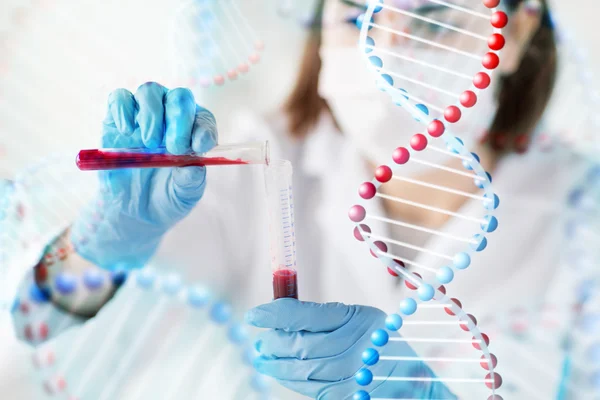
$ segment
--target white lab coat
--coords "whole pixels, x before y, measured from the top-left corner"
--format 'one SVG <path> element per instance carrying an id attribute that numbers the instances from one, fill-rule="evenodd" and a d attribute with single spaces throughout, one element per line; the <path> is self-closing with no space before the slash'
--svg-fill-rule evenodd
<path id="1" fill-rule="evenodd" d="M 292 142 L 285 133 L 285 119 L 280 116 L 264 120 L 250 113 L 240 113 L 231 140 L 266 139 L 270 141 L 273 158 L 291 159 L 294 166 L 294 193 L 300 299 L 321 302 L 335 301 L 376 306 L 387 312 L 397 312 L 398 303 L 407 290 L 387 274 L 386 270 L 352 234 L 353 226 L 347 216 L 347 209 L 356 202 L 358 185 L 372 176 L 356 148 L 334 129 L 329 117 L 321 118 L 316 128 L 301 146 Z M 450 296 L 460 298 L 464 307 L 481 321 L 494 314 L 497 309 L 547 296 L 548 282 L 556 272 L 560 238 L 558 217 L 573 169 L 571 161 L 557 154 L 533 151 L 523 156 L 509 156 L 501 162 L 494 174 L 494 186 L 502 201 L 497 216 L 501 227 L 490 236 L 488 248 L 473 258 L 472 266 L 458 276 L 448 289 Z M 201 282 L 218 295 L 232 302 L 239 315 L 253 306 L 272 300 L 272 292 L 268 237 L 262 170 L 261 166 L 213 168 L 209 170 L 207 190 L 203 199 L 190 215 L 167 234 L 152 262 L 155 268 L 180 272 L 186 282 Z M 106 362 L 104 374 L 108 374 L 134 339 L 139 326 L 133 317 L 128 334 L 102 350 L 113 363 Z M 90 324 L 110 326 L 128 300 L 117 295 Z M 143 366 L 127 371 L 127 383 L 122 393 L 127 393 L 127 385 L 135 386 Z M 465 229 L 460 220 L 451 220 L 442 229 L 458 235 Z M 435 237 L 425 245 L 429 248 L 449 254 L 460 250 L 436 248 Z M 177 355 L 170 354 L 162 364 L 177 365 Z M 64 335 L 53 339 L 58 343 L 72 339 Z M 467 201 L 463 208 L 481 206 Z M 295 398 L 291 393 L 284 393 L 283 398 Z M 0 388 L 9 387 L 7 382 L 0 382 Z M 416 262 L 427 263 L 425 255 Z M 145 345 L 151 348 L 156 344 L 150 342 Z M 386 232 L 381 226 L 377 232 Z"/>

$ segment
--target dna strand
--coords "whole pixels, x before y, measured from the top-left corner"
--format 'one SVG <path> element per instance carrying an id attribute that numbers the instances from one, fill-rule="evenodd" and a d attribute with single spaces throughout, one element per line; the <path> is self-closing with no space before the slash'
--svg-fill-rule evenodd
<path id="1" fill-rule="evenodd" d="M 19 301 L 16 320 L 24 338 L 38 344 L 31 359 L 37 367 L 44 391 L 49 398 L 60 398 L 72 400 L 89 398 L 100 399 L 180 398 L 184 394 L 203 398 L 208 395 L 226 399 L 271 399 L 269 380 L 254 372 L 252 361 L 256 355 L 249 343 L 249 333 L 243 325 L 236 322 L 230 304 L 212 299 L 207 290 L 195 285 L 184 285 L 176 274 L 157 274 L 150 268 L 119 278 L 106 272 L 90 269 L 81 276 L 58 275 L 52 287 L 65 295 L 74 294 L 78 291 L 93 293 L 112 280 L 121 279 L 119 294 L 125 302 L 115 320 L 104 326 L 93 321 L 80 328 L 61 333 L 67 340 L 43 342 L 52 330 L 60 332 L 64 329 L 65 320 L 44 297 L 35 291 L 25 294 Z M 123 343 L 118 337 L 128 337 L 133 333 L 130 344 Z M 110 353 L 115 347 L 124 350 Z M 177 364 L 176 374 L 171 368 Z"/>
<path id="2" fill-rule="evenodd" d="M 502 384 L 502 377 L 495 370 L 498 360 L 489 350 L 489 337 L 478 329 L 476 317 L 463 311 L 460 300 L 447 296 L 445 286 L 453 281 L 455 273 L 469 267 L 473 255 L 487 248 L 487 235 L 495 230 L 499 224 L 494 214 L 500 200 L 493 190 L 490 176 L 481 165 L 479 156 L 468 151 L 463 139 L 452 133 L 450 129 L 468 134 L 482 117 L 466 118 L 491 82 L 491 73 L 499 64 L 498 52 L 506 44 L 500 30 L 507 25 L 507 15 L 498 9 L 499 1 L 472 1 L 450 2 L 434 0 L 421 2 L 393 2 L 371 1 L 364 15 L 358 18 L 357 23 L 361 29 L 359 47 L 376 79 L 378 87 L 390 97 L 393 103 L 407 110 L 414 119 L 426 126 L 428 137 L 421 133 L 413 135 L 409 143 L 393 150 L 391 161 L 376 168 L 374 180 L 360 184 L 358 192 L 362 202 L 351 207 L 348 216 L 355 224 L 354 237 L 368 245 L 372 255 L 382 261 L 392 276 L 403 276 L 406 286 L 414 292 L 401 303 L 400 314 L 389 316 L 396 324 L 387 324 L 385 333 L 399 331 L 421 355 L 426 349 L 417 350 L 421 340 L 434 345 L 446 343 L 457 352 L 448 357 L 417 357 L 422 361 L 431 363 L 434 371 L 437 363 L 448 363 L 454 367 L 453 376 L 423 379 L 443 382 L 459 395 L 492 400 L 503 399 L 497 392 Z M 395 377 L 377 376 L 370 372 L 380 361 L 410 361 L 395 355 L 388 342 L 372 341 L 379 349 L 367 349 L 363 355 L 365 367 L 355 375 L 358 385 L 367 386 L 375 380 L 395 380 Z M 377 212 L 377 202 L 382 200 L 398 204 L 411 210 L 423 210 L 435 216 L 415 221 L 399 218 L 390 218 Z M 443 228 L 449 217 L 470 222 L 473 226 L 465 237 L 446 233 Z M 448 194 L 469 200 L 471 206 L 459 206 L 457 212 L 432 202 L 440 194 Z M 429 190 L 428 194 L 410 199 L 400 188 Z M 386 225 L 405 228 L 401 240 L 390 237 Z M 403 197 L 390 196 L 384 186 L 401 182 L 404 186 L 396 185 L 396 192 L 403 192 Z M 403 172 L 408 164 L 417 164 L 424 172 L 407 176 L 411 169 Z M 479 378 L 465 377 L 469 367 L 479 367 Z M 407 382 L 421 382 L 420 376 L 407 375 L 398 379 Z M 368 391 L 360 389 L 354 396 L 358 399 L 371 399 Z M 448 339 L 457 336 L 451 329 L 467 331 L 461 339 Z M 456 345 L 466 341 L 471 347 L 469 353 Z M 432 239 L 419 242 L 414 240 L 419 235 L 427 235 Z M 441 154 L 450 161 L 443 163 L 434 159 Z M 422 50 L 428 47 L 436 50 L 429 56 Z M 458 91 L 444 89 L 457 83 Z M 449 99 L 458 102 L 447 106 Z M 475 387 L 470 383 L 484 383 Z"/>
<path id="3" fill-rule="evenodd" d="M 171 59 L 175 61 L 173 65 L 174 75 L 188 81 L 186 87 L 208 87 L 212 85 L 222 85 L 229 81 L 236 80 L 240 74 L 247 74 L 251 67 L 259 62 L 264 43 L 259 38 L 239 7 L 237 0 L 216 1 L 212 0 L 191 0 L 179 5 L 173 15 L 170 29 L 171 43 Z"/>

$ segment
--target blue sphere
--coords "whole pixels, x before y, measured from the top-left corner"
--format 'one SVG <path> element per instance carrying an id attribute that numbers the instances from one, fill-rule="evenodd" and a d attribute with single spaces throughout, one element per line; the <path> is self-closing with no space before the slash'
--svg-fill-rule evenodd
<path id="1" fill-rule="evenodd" d="M 378 351 L 372 348 L 367 348 L 362 354 L 362 360 L 364 364 L 371 366 L 376 364 L 379 360 L 379 355 Z"/>
<path id="2" fill-rule="evenodd" d="M 210 302 L 210 295 L 208 291 L 201 288 L 190 288 L 188 292 L 188 302 L 191 306 L 196 308 L 200 308 L 206 305 Z"/>
<path id="3" fill-rule="evenodd" d="M 429 115 L 429 111 L 427 107 L 425 105 L 421 104 L 416 104 L 415 107 L 420 111 L 426 115 Z M 420 116 L 415 116 L 414 119 L 419 122 L 421 121 Z"/>
<path id="4" fill-rule="evenodd" d="M 400 311 L 405 315 L 411 315 L 415 313 L 417 309 L 417 304 L 415 300 L 411 298 L 408 298 L 403 300 L 400 304 Z"/>
<path id="5" fill-rule="evenodd" d="M 73 275 L 62 272 L 55 279 L 55 285 L 57 290 L 63 295 L 68 295 L 74 292 L 77 286 L 77 279 Z"/>
<path id="6" fill-rule="evenodd" d="M 435 292 L 434 287 L 429 284 L 421 284 L 421 286 L 417 289 L 417 293 L 419 297 L 422 301 L 428 301 L 434 298 Z"/>
<path id="7" fill-rule="evenodd" d="M 380 347 L 384 346 L 388 343 L 389 339 L 389 335 L 386 331 L 382 329 L 378 329 L 371 334 L 371 342 L 376 346 Z"/>
<path id="8" fill-rule="evenodd" d="M 136 278 L 137 283 L 141 288 L 146 289 L 150 288 L 153 285 L 156 278 L 155 274 L 150 271 L 146 270 L 144 270 L 138 274 Z"/>
<path id="9" fill-rule="evenodd" d="M 400 315 L 396 314 L 391 314 L 385 319 L 386 328 L 391 331 L 397 331 L 402 327 L 403 323 L 402 317 Z"/>
<path id="10" fill-rule="evenodd" d="M 215 303 L 211 309 L 210 315 L 213 321 L 219 324 L 225 323 L 231 318 L 232 314 L 232 309 L 230 305 L 226 303 L 220 303 Z"/>
<path id="11" fill-rule="evenodd" d="M 238 344 L 242 343 L 248 339 L 249 335 L 247 329 L 242 325 L 238 323 L 236 323 L 231 326 L 228 331 L 228 337 L 231 341 L 233 343 Z"/>
<path id="12" fill-rule="evenodd" d="M 369 385 L 372 381 L 373 379 L 373 375 L 371 371 L 365 368 L 362 368 L 356 373 L 355 378 L 356 382 L 361 386 L 365 386 Z"/>
<path id="13" fill-rule="evenodd" d="M 389 75 L 387 74 L 383 74 L 382 73 L 381 78 L 385 81 L 391 86 L 395 85 L 394 84 L 393 78 Z M 384 87 L 383 89 L 385 89 Z"/>
<path id="14" fill-rule="evenodd" d="M 123 271 L 115 271 L 111 272 L 111 280 L 113 284 L 115 287 L 119 287 L 124 284 L 127 279 L 127 273 Z"/>
<path id="15" fill-rule="evenodd" d="M 475 153 L 471 153 L 472 156 L 475 161 L 462 160 L 464 161 L 462 163 L 465 169 L 466 168 L 468 170 L 472 170 L 472 163 L 475 162 L 479 163 L 480 161 L 480 160 L 479 156 Z"/>
<path id="16" fill-rule="evenodd" d="M 103 286 L 104 282 L 104 276 L 98 271 L 94 269 L 89 269 L 84 272 L 83 279 L 84 285 L 90 290 L 94 290 L 98 289 Z"/>
<path id="17" fill-rule="evenodd" d="M 379 13 L 383 8 L 383 6 L 377 5 L 376 5 L 373 11 L 373 13 Z M 383 4 L 383 0 L 377 0 L 378 4 Z"/>
<path id="18" fill-rule="evenodd" d="M 362 29 L 362 25 L 366 16 L 363 12 L 363 14 L 361 14 L 356 18 L 356 22 L 355 23 L 358 28 L 358 29 Z M 370 30 L 374 27 L 372 25 L 368 27 L 368 30 Z M 372 22 L 372 19 L 371 21 L 368 22 Z"/>
<path id="19" fill-rule="evenodd" d="M 163 291 L 168 295 L 174 295 L 178 293 L 182 288 L 182 282 L 180 277 L 176 275 L 172 275 L 166 278 L 162 285 L 162 287 Z"/>
<path id="20" fill-rule="evenodd" d="M 408 93 L 405 89 L 399 88 L 398 91 L 402 94 L 402 98 L 403 97 L 407 100 L 409 99 L 408 94 Z"/>
<path id="21" fill-rule="evenodd" d="M 485 198 L 484 203 L 483 201 L 484 208 L 489 209 L 487 210 L 496 209 L 499 205 L 499 199 L 497 195 L 493 193 L 493 196 L 490 196 L 487 192 L 483 197 Z"/>
<path id="22" fill-rule="evenodd" d="M 479 234 L 473 235 L 473 239 L 478 243 L 472 244 L 470 244 L 471 248 L 476 251 L 478 252 L 484 250 L 487 246 L 487 240 L 484 235 Z"/>
<path id="23" fill-rule="evenodd" d="M 383 62 L 380 57 L 375 56 L 371 56 L 370 55 L 369 60 L 373 66 L 374 66 L 377 68 L 382 68 L 383 66 Z"/>
<path id="24" fill-rule="evenodd" d="M 37 284 L 33 283 L 30 288 L 29 292 L 31 300 L 36 303 L 43 303 L 48 302 L 51 298 L 51 293 L 49 289 L 45 288 L 38 287 Z"/>
<path id="25" fill-rule="evenodd" d="M 375 46 L 375 42 L 371 37 L 367 36 L 365 42 L 366 46 L 365 49 L 365 53 L 369 53 L 373 51 L 373 49 L 368 47 L 369 46 L 373 47 Z"/>
<path id="26" fill-rule="evenodd" d="M 480 226 L 483 231 L 489 233 L 493 232 L 497 229 L 498 225 L 498 221 L 496 217 L 488 215 L 484 217 L 484 220 L 486 220 L 486 222 L 481 224 Z"/>
<path id="27" fill-rule="evenodd" d="M 369 400 L 371 399 L 370 394 L 363 390 L 361 390 L 356 392 L 355 392 L 352 398 L 352 400 Z"/>
<path id="28" fill-rule="evenodd" d="M 426 105 L 420 104 L 416 104 L 415 107 L 417 108 L 424 113 L 424 114 L 429 115 L 429 110 Z"/>
<path id="29" fill-rule="evenodd" d="M 453 270 L 449 267 L 447 266 L 443 266 L 445 267 L 442 267 L 436 272 L 436 276 L 438 280 L 441 284 L 446 284 L 450 283 L 453 279 L 454 278 L 454 274 Z"/>
<path id="30" fill-rule="evenodd" d="M 453 264 L 455 268 L 462 270 L 468 268 L 470 265 L 471 260 L 469 254 L 464 252 L 460 252 L 462 253 L 457 253 L 453 258 Z"/>

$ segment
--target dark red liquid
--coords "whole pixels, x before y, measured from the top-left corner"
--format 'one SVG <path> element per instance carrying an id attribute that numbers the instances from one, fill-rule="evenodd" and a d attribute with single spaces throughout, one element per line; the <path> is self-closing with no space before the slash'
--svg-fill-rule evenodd
<path id="1" fill-rule="evenodd" d="M 132 152 L 125 152 L 103 151 L 99 149 L 81 150 L 78 155 L 76 161 L 77 167 L 81 170 L 108 170 L 130 168 L 150 168 L 173 167 L 196 166 L 231 165 L 249 164 L 248 162 L 238 159 L 230 159 L 223 157 L 200 157 L 193 155 L 178 155 L 154 153 Z"/>
<path id="2" fill-rule="evenodd" d="M 297 275 L 296 271 L 289 269 L 282 269 L 274 272 L 273 275 L 273 287 L 274 299 L 285 298 L 293 298 L 298 299 L 297 280 Z"/>

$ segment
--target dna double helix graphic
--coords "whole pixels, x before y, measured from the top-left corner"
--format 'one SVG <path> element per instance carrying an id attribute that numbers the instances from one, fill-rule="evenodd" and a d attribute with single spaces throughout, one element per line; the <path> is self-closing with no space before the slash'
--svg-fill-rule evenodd
<path id="1" fill-rule="evenodd" d="M 460 300 L 451 297 L 451 283 L 456 275 L 470 268 L 486 268 L 472 264 L 472 256 L 486 248 L 489 234 L 495 231 L 499 223 L 493 211 L 499 206 L 499 197 L 494 193 L 491 175 L 486 172 L 478 155 L 469 151 L 465 139 L 472 139 L 472 125 L 482 116 L 470 118 L 470 113 L 491 83 L 491 72 L 499 66 L 499 52 L 506 43 L 501 31 L 507 24 L 507 17 L 498 0 L 469 0 L 454 2 L 433 0 L 429 1 L 370 1 L 366 12 L 357 21 L 361 29 L 359 47 L 376 79 L 377 86 L 400 108 L 404 109 L 426 129 L 426 133 L 415 133 L 407 143 L 399 143 L 388 162 L 377 167 L 372 181 L 362 183 L 358 191 L 362 202 L 351 207 L 349 217 L 355 223 L 354 236 L 366 244 L 374 257 L 378 258 L 392 275 L 404 277 L 405 285 L 413 292 L 400 303 L 398 314 L 389 315 L 386 326 L 372 334 L 373 347 L 363 353 L 364 368 L 356 374 L 357 389 L 355 399 L 370 399 L 369 390 L 382 381 L 396 381 L 424 386 L 429 382 L 444 382 L 456 395 L 493 400 L 501 400 L 498 390 L 502 384 L 502 377 L 495 371 L 498 361 L 490 349 L 489 336 L 479 330 L 476 317 L 463 310 Z M 408 368 L 403 376 L 377 376 L 378 365 L 389 362 L 410 363 L 427 362 L 434 371 L 444 364 L 444 376 L 424 376 Z M 462 237 L 448 233 L 444 227 L 450 217 L 470 224 Z M 402 218 L 391 218 L 377 210 L 376 205 L 380 200 L 396 205 Z M 398 349 L 398 342 L 409 343 L 422 357 L 405 357 Z M 390 234 L 390 226 L 403 228 L 405 233 L 398 240 Z M 406 196 L 390 195 L 391 187 L 397 187 Z M 409 175 L 411 164 L 416 164 L 421 173 Z M 409 198 L 408 189 L 417 189 L 419 194 Z M 419 218 L 409 219 L 413 212 L 419 212 Z M 443 353 L 432 351 L 442 345 Z"/>

